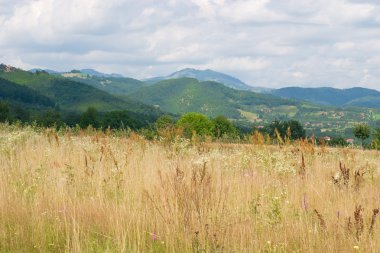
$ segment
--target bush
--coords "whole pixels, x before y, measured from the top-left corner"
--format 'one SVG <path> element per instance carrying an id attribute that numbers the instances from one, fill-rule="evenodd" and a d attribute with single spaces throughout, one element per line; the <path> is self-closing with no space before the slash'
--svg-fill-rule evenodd
<path id="1" fill-rule="evenodd" d="M 191 138 L 195 132 L 198 136 L 213 136 L 214 125 L 212 121 L 206 116 L 202 114 L 193 112 L 192 112 L 184 114 L 177 122 L 176 125 L 179 127 L 183 128 L 183 133 L 186 138 Z"/>
<path id="2" fill-rule="evenodd" d="M 361 139 L 362 144 L 362 148 L 363 146 L 364 141 L 370 137 L 370 133 L 371 133 L 370 127 L 366 124 L 358 124 L 354 127 L 353 132 L 354 136 L 359 139 Z"/>
<path id="3" fill-rule="evenodd" d="M 298 121 L 294 120 L 289 120 L 291 121 L 276 121 L 272 122 L 269 126 L 266 127 L 266 131 L 270 136 L 275 137 L 276 135 L 275 130 L 277 129 L 281 137 L 282 138 L 287 137 L 291 139 L 292 140 L 294 140 L 306 137 L 306 133 L 303 127 Z"/>
<path id="4" fill-rule="evenodd" d="M 214 129 L 213 133 L 215 137 L 220 138 L 226 138 L 230 137 L 231 138 L 235 138 L 238 134 L 238 132 L 234 125 L 233 125 L 231 121 L 229 121 L 226 117 L 222 116 L 215 117 L 212 121 L 214 125 Z"/>

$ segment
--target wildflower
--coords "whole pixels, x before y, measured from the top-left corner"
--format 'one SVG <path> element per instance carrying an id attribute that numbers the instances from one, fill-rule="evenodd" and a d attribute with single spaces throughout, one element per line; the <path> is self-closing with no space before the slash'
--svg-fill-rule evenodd
<path id="1" fill-rule="evenodd" d="M 152 235 L 152 240 L 155 241 L 157 240 L 157 235 L 155 231 L 154 231 Z"/>
<path id="2" fill-rule="evenodd" d="M 270 245 L 271 243 L 271 241 L 267 241 L 267 244 Z"/>
<path id="3" fill-rule="evenodd" d="M 302 202 L 304 210 L 307 211 L 308 209 L 308 199 L 306 194 L 304 194 L 303 199 L 303 204 Z"/>
<path id="4" fill-rule="evenodd" d="M 356 245 L 352 248 L 355 250 L 359 250 L 359 246 Z"/>

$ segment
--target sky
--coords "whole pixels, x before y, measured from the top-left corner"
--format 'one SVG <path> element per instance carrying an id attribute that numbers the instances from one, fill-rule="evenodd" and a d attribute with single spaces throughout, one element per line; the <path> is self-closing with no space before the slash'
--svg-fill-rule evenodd
<path id="1" fill-rule="evenodd" d="M 324 86 L 343 88 L 358 86 L 380 90 L 380 0 L 161 0 L 0 0 L 0 62 L 25 69 L 40 68 L 64 71 L 75 69 L 92 68 L 105 73 L 117 73 L 140 79 L 158 76 L 164 76 L 184 68 L 210 69 L 228 74 L 238 78 L 249 85 L 273 88 L 289 86 L 317 87 Z"/>

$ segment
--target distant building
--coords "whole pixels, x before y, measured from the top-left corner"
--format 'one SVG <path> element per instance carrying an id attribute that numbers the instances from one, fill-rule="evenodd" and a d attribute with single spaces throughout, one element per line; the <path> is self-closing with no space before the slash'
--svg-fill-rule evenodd
<path id="1" fill-rule="evenodd" d="M 354 139 L 346 139 L 346 142 L 349 144 L 354 144 Z"/>
<path id="2" fill-rule="evenodd" d="M 330 136 L 326 136 L 322 138 L 326 141 L 331 141 L 331 137 Z"/>

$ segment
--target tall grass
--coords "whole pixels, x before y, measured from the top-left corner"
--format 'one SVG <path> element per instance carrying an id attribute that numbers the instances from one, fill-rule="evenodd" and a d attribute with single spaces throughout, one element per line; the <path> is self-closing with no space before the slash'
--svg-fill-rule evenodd
<path id="1" fill-rule="evenodd" d="M 89 131 L 61 131 L 25 128 L 14 126 L 0 125 L 0 252 L 377 252 L 380 247 L 380 225 L 377 220 L 380 205 L 379 152 L 350 149 L 331 149 L 324 147 L 317 147 L 307 141 L 276 146 L 265 145 L 265 138 L 255 136 L 255 144 L 198 143 L 176 138 L 169 143 L 164 141 L 147 141 L 133 133 L 118 134 Z"/>

